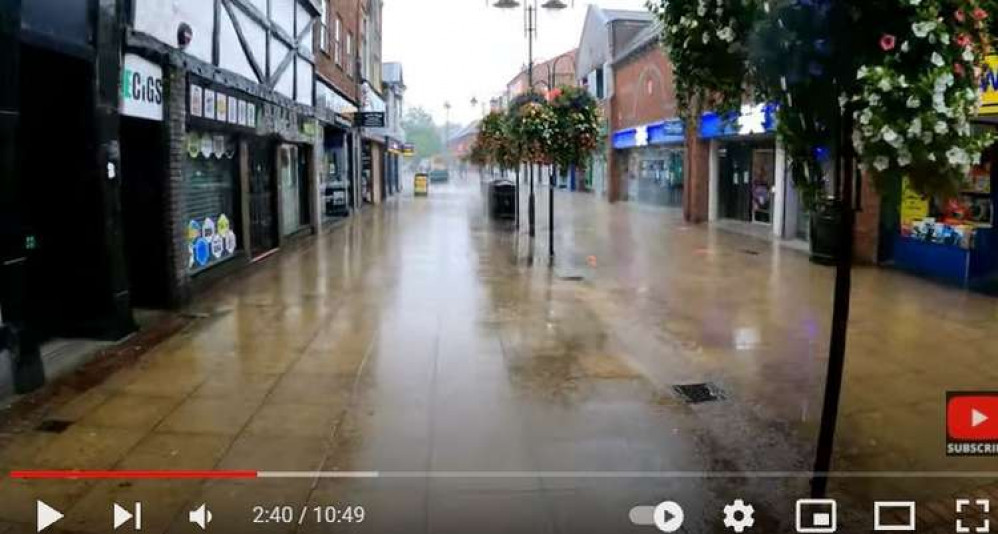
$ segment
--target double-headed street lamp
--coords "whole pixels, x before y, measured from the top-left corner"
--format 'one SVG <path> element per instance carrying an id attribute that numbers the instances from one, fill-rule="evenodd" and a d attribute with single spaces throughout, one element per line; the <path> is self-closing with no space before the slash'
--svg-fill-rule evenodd
<path id="1" fill-rule="evenodd" d="M 527 86 L 529 91 L 533 92 L 533 44 L 537 34 L 537 14 L 540 9 L 556 11 L 569 7 L 561 0 L 547 0 L 539 6 L 539 0 L 526 0 L 523 4 L 524 11 L 525 33 L 528 43 L 528 58 L 527 71 L 528 81 Z M 528 210 L 529 232 L 530 237 L 535 237 L 535 203 L 533 165 L 529 167 L 529 193 Z M 493 3 L 494 7 L 502 9 L 512 9 L 520 7 L 521 3 L 517 0 L 497 0 Z"/>

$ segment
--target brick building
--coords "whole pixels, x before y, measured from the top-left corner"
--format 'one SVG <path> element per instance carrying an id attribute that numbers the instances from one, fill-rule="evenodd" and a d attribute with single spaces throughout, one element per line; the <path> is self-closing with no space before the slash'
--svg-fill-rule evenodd
<path id="1" fill-rule="evenodd" d="M 609 193 L 609 179 L 608 164 L 611 148 L 609 141 L 611 131 L 609 122 L 612 116 L 611 99 L 614 91 L 612 59 L 644 29 L 652 23 L 652 15 L 646 11 L 630 10 L 611 10 L 589 5 L 576 54 L 575 72 L 580 84 L 586 87 L 599 104 L 604 118 L 603 133 L 608 142 L 602 150 L 593 155 L 581 180 L 581 188 L 606 197 Z"/>
<path id="2" fill-rule="evenodd" d="M 344 216 L 360 206 L 360 141 L 352 121 L 360 106 L 361 81 L 359 71 L 358 52 L 360 29 L 360 4 L 358 0 L 322 0 L 320 7 L 320 19 L 314 40 L 316 63 L 316 93 L 315 102 L 316 114 L 323 126 L 323 143 L 319 169 L 320 192 L 322 197 L 321 210 L 324 220 L 330 221 L 339 216 Z"/>
<path id="3" fill-rule="evenodd" d="M 572 49 L 547 60 L 535 61 L 533 69 L 533 80 L 534 90 L 541 94 L 546 94 L 552 87 L 565 86 L 576 86 L 578 82 L 575 73 L 576 50 Z M 507 102 L 528 91 L 528 70 L 525 66 L 506 86 L 506 95 Z"/>
<path id="4" fill-rule="evenodd" d="M 659 25 L 649 25 L 618 53 L 612 62 L 613 84 L 614 90 L 608 107 L 612 149 L 610 153 L 608 195 L 611 201 L 630 201 L 676 207 L 683 206 L 684 180 L 684 146 L 683 127 L 677 112 L 672 68 L 664 51 L 658 44 Z"/>

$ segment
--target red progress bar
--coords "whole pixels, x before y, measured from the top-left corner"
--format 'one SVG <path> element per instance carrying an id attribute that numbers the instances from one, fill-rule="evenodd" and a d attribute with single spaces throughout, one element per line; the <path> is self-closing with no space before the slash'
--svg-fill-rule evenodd
<path id="1" fill-rule="evenodd" d="M 155 479 L 246 479 L 257 478 L 259 472 L 246 470 L 18 470 L 10 472 L 10 477 L 18 479 Z"/>

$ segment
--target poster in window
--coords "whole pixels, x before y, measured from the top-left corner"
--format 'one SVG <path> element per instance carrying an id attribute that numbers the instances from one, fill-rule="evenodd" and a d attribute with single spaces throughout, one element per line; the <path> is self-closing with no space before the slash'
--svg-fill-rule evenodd
<path id="1" fill-rule="evenodd" d="M 238 124 L 238 106 L 241 101 L 234 98 L 230 98 L 229 104 L 228 117 L 228 122 L 231 124 Z"/>
<path id="2" fill-rule="evenodd" d="M 205 118 L 214 120 L 216 115 L 215 116 L 216 103 L 215 92 L 211 90 L 205 89 L 204 92 L 204 111 L 203 115 Z"/>
<path id="3" fill-rule="evenodd" d="M 203 134 L 200 139 L 201 139 L 200 148 L 200 152 L 203 157 L 207 158 L 211 156 L 213 148 L 213 143 L 212 136 L 208 134 Z"/>
<path id="4" fill-rule="evenodd" d="M 928 217 L 929 211 L 929 202 L 927 198 L 914 191 L 910 186 L 908 179 L 906 177 L 902 182 L 902 186 L 900 216 L 902 228 L 910 228 L 915 222 Z"/>
<path id="5" fill-rule="evenodd" d="M 256 108 L 255 104 L 247 103 L 247 109 L 248 121 L 247 125 L 251 128 L 256 128 Z"/>
<path id="6" fill-rule="evenodd" d="M 224 122 L 227 120 L 228 102 L 228 96 L 222 93 L 217 93 L 216 98 L 216 119 L 219 121 Z"/>
<path id="7" fill-rule="evenodd" d="M 197 158 L 201 150 L 201 138 L 197 132 L 188 132 L 187 137 L 187 151 L 190 158 Z"/>
<path id="8" fill-rule="evenodd" d="M 248 126 L 247 107 L 247 102 L 239 99 L 237 112 L 238 114 L 238 124 L 244 126 Z"/>
<path id="9" fill-rule="evenodd" d="M 203 113 L 203 92 L 201 87 L 196 85 L 190 85 L 190 112 L 192 116 L 201 117 Z"/>

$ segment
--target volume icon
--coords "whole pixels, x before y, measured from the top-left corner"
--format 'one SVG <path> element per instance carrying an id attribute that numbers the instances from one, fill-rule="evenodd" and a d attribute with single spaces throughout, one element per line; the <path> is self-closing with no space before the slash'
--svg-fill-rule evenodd
<path id="1" fill-rule="evenodd" d="M 207 525 L 212 521 L 212 513 L 207 509 L 206 504 L 203 504 L 196 509 L 189 512 L 189 522 L 198 525 L 202 530 L 206 530 Z"/>

